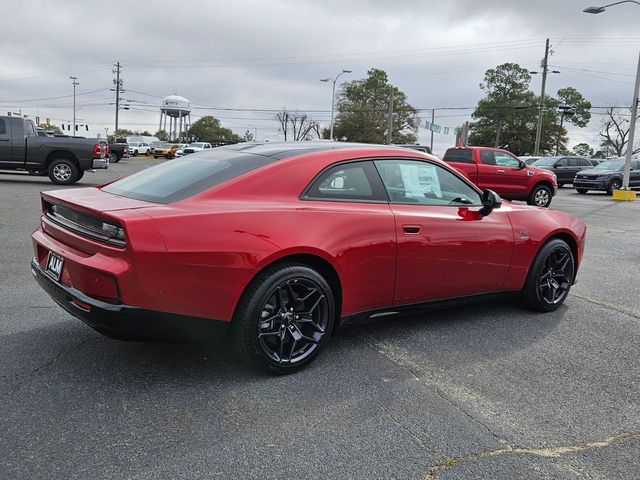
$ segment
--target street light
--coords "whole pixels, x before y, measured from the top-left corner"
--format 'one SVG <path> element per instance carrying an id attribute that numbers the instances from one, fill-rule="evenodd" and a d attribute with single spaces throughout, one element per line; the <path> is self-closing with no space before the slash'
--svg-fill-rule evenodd
<path id="1" fill-rule="evenodd" d="M 631 105 L 631 117 L 630 122 L 628 142 L 625 162 L 622 189 L 629 191 L 630 169 L 633 152 L 634 137 L 636 124 L 638 97 L 640 85 L 640 52 L 639 55 L 633 97 Z M 598 14 L 603 12 L 608 7 L 624 3 L 632 3 L 640 5 L 640 2 L 633 0 L 625 0 L 599 7 L 589 7 L 583 10 L 584 13 Z M 623 196 L 625 199 L 630 198 L 635 199 L 635 193 L 632 197 Z"/>
<path id="2" fill-rule="evenodd" d="M 73 88 L 73 133 L 72 137 L 76 135 L 76 86 L 80 84 L 77 81 L 76 83 L 77 77 L 73 76 L 68 77 L 72 80 Z"/>
<path id="3" fill-rule="evenodd" d="M 329 78 L 321 79 L 322 82 L 326 82 L 333 81 L 332 97 L 331 112 L 330 135 L 330 140 L 333 140 L 334 116 L 335 92 L 335 87 L 337 79 L 343 74 L 352 73 L 352 71 L 343 69 L 341 73 L 340 73 L 334 78 Z"/>

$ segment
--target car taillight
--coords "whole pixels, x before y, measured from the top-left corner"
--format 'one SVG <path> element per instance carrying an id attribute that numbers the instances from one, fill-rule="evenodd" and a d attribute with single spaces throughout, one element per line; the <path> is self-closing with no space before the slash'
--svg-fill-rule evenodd
<path id="1" fill-rule="evenodd" d="M 102 157 L 103 155 L 103 151 L 102 144 L 99 143 L 94 145 L 93 153 L 93 157 Z"/>
<path id="2" fill-rule="evenodd" d="M 105 155 L 108 156 L 110 155 L 110 147 L 107 145 L 105 148 Z"/>

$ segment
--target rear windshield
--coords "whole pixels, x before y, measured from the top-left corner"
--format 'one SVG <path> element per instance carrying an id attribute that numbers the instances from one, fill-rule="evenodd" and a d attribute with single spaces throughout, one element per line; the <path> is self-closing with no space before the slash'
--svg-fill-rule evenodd
<path id="1" fill-rule="evenodd" d="M 472 156 L 472 150 L 468 149 L 449 148 L 446 152 L 443 158 L 444 162 L 467 163 L 473 163 Z"/>
<path id="2" fill-rule="evenodd" d="M 278 160 L 271 157 L 219 149 L 206 151 L 166 162 L 141 171 L 117 181 L 103 188 L 104 192 L 139 200 L 157 203 L 170 203 L 182 200 L 255 169 Z"/>

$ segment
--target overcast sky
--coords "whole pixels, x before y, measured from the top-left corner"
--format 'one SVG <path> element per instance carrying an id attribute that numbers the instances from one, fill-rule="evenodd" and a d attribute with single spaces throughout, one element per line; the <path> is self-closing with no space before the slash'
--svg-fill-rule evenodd
<path id="1" fill-rule="evenodd" d="M 581 13 L 592 1 L 564 0 L 401 1 L 363 0 L 235 0 L 231 2 L 195 0 L 169 1 L 112 1 L 32 0 L 28 2 L 11 2 L 11 14 L 4 13 L 0 38 L 0 112 L 11 111 L 50 119 L 56 124 L 72 121 L 72 87 L 69 75 L 78 76 L 77 123 L 87 123 L 93 136 L 114 128 L 113 62 L 121 61 L 126 99 L 132 99 L 131 109 L 120 113 L 120 127 L 155 132 L 158 128 L 160 98 L 176 93 L 192 101 L 192 120 L 209 113 L 239 134 L 257 129 L 259 141 L 278 133 L 273 111 L 283 108 L 312 112 L 310 116 L 324 124 L 329 124 L 332 85 L 318 81 L 346 69 L 354 70 L 338 81 L 363 78 L 372 66 L 386 70 L 391 81 L 407 94 L 409 102 L 427 119 L 436 107 L 436 123 L 453 128 L 468 119 L 473 108 L 484 93 L 478 88 L 486 69 L 510 61 L 538 71 L 546 37 L 551 39 L 553 54 L 549 63 L 562 73 L 549 76 L 546 89 L 552 94 L 564 86 L 574 86 L 595 106 L 630 105 L 640 40 L 635 31 L 640 21 L 640 5 L 618 5 L 597 16 Z M 592 122 L 586 129 L 570 129 L 570 145 L 584 141 L 597 146 L 601 110 L 595 109 Z M 438 154 L 453 143 L 454 137 L 435 134 L 435 149 Z M 539 93 L 540 75 L 533 75 L 532 88 Z M 429 144 L 428 131 L 420 130 L 419 141 Z"/>

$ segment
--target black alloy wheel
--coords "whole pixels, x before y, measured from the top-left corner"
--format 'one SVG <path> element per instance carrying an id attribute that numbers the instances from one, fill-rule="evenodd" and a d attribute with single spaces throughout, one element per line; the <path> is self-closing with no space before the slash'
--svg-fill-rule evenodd
<path id="1" fill-rule="evenodd" d="M 316 271 L 304 265 L 287 264 L 266 271 L 259 275 L 246 290 L 238 306 L 234 320 L 234 334 L 238 351 L 243 358 L 261 369 L 278 374 L 289 373 L 302 369 L 314 359 L 328 339 L 334 323 L 335 307 L 331 289 L 323 277 Z"/>
<path id="2" fill-rule="evenodd" d="M 543 246 L 537 254 L 531 267 L 522 294 L 523 300 L 530 308 L 540 311 L 552 311 L 558 308 L 565 300 L 573 283 L 575 268 L 573 252 L 567 243 L 560 239 L 554 239 Z"/>
<path id="3" fill-rule="evenodd" d="M 305 278 L 294 278 L 278 285 L 269 295 L 267 300 L 263 306 L 258 325 L 257 335 L 264 353 L 273 361 L 279 364 L 294 364 L 303 360 L 314 353 L 327 331 L 329 310 L 326 297 L 322 292 L 322 288 L 314 282 Z"/>

